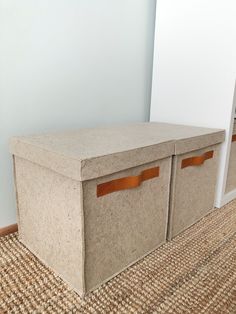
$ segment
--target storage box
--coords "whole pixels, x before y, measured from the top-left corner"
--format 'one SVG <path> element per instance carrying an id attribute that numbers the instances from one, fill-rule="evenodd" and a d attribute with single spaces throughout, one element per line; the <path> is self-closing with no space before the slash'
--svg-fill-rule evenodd
<path id="1" fill-rule="evenodd" d="M 227 178 L 226 185 L 226 193 L 228 193 L 236 189 L 236 121 L 235 119 L 233 130 L 232 140 L 230 152 L 229 162 Z"/>
<path id="2" fill-rule="evenodd" d="M 171 239 L 206 215 L 214 208 L 215 192 L 216 186 L 220 143 L 224 141 L 225 136 L 225 132 L 222 130 L 177 125 L 159 124 L 159 128 L 169 136 L 169 138 L 175 140 L 175 152 L 173 157 L 170 202 L 168 230 L 168 239 Z"/>
<path id="3" fill-rule="evenodd" d="M 155 125 L 141 123 L 133 125 L 92 129 L 84 129 L 73 132 L 25 137 L 16 137 L 11 140 L 10 150 L 13 155 L 17 196 L 19 232 L 20 241 L 72 286 L 81 295 L 94 289 L 165 242 L 166 238 L 171 167 L 171 157 L 174 152 L 174 143 L 161 133 L 156 132 Z"/>

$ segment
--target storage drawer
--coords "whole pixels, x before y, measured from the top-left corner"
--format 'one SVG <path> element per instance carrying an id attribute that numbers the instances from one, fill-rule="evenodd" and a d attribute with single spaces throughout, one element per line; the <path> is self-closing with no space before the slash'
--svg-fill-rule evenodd
<path id="1" fill-rule="evenodd" d="M 165 242 L 167 235 L 167 226 L 169 239 L 181 232 L 209 212 L 213 207 L 217 172 L 218 146 L 224 139 L 224 131 L 194 127 L 159 123 L 140 123 L 130 125 L 81 130 L 68 132 L 25 137 L 16 137 L 11 140 L 10 150 L 14 157 L 18 212 L 19 236 L 23 244 L 27 247 L 66 281 L 82 296 L 99 286 Z"/>
<path id="2" fill-rule="evenodd" d="M 215 145 L 187 153 L 174 156 L 173 161 L 171 188 L 170 211 L 170 217 L 168 229 L 168 239 L 171 239 L 209 213 L 213 209 L 214 205 L 215 192 L 217 176 L 218 163 L 219 145 Z"/>
<path id="3" fill-rule="evenodd" d="M 167 227 L 171 158 L 164 159 L 100 178 L 85 181 L 81 183 L 63 176 L 53 171 L 30 162 L 21 158 L 15 157 L 16 179 L 18 195 L 20 240 L 36 255 L 42 259 L 47 265 L 51 267 L 76 289 L 81 294 L 90 291 L 109 279 L 165 242 L 166 238 Z M 128 183 L 122 191 L 122 182 L 117 190 L 98 197 L 97 190 L 100 185 L 112 181 L 123 180 L 130 179 L 130 188 Z M 144 180 L 136 180 L 135 185 L 130 178 L 141 178 L 143 173 Z M 145 178 L 145 172 L 152 174 Z"/>
<path id="4" fill-rule="evenodd" d="M 70 133 L 14 138 L 11 143 L 11 151 L 14 157 L 15 173 L 15 180 L 17 192 L 19 235 L 21 242 L 72 286 L 82 296 L 94 289 L 115 275 L 153 250 L 166 241 L 171 167 L 171 157 L 174 151 L 174 143 L 170 141 L 145 124 L 117 127 L 111 128 L 82 130 Z"/>

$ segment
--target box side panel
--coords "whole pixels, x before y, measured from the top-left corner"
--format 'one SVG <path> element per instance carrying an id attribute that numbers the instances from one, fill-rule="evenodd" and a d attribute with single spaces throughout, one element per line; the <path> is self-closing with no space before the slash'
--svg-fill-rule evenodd
<path id="1" fill-rule="evenodd" d="M 85 238 L 85 278 L 87 290 L 91 290 L 98 286 L 120 272 L 125 268 L 139 259 L 165 242 L 167 225 L 170 175 L 171 165 L 171 157 L 167 158 L 94 180 L 83 182 L 84 198 Z M 160 166 L 160 176 L 143 182 L 139 187 L 134 188 L 111 193 L 98 198 L 96 194 L 97 185 L 114 179 L 140 175 L 143 170 L 152 168 Z"/>
<path id="2" fill-rule="evenodd" d="M 216 186 L 219 151 L 219 145 L 214 145 L 200 150 L 176 156 L 175 159 L 175 166 L 173 169 L 172 180 L 170 212 L 169 233 L 169 238 L 175 236 L 196 222 L 210 212 L 214 208 L 215 190 Z M 182 160 L 188 158 L 201 155 L 206 152 L 214 149 L 214 155 L 212 159 L 208 159 L 201 166 L 189 166 L 185 168 L 181 168 Z"/>
<path id="3" fill-rule="evenodd" d="M 176 174 L 177 168 L 178 159 L 177 156 L 173 156 L 172 159 L 171 175 L 170 182 L 170 187 L 169 206 L 168 218 L 167 233 L 167 239 L 170 240 L 171 240 L 172 236 L 173 216 L 175 200 L 176 178 L 177 178 Z"/>
<path id="4" fill-rule="evenodd" d="M 81 183 L 21 158 L 15 157 L 15 172 L 18 198 L 19 216 L 20 232 L 19 236 L 21 241 L 27 247 L 48 266 L 50 267 L 81 294 L 83 293 L 83 283 L 82 230 L 81 199 Z"/>
<path id="5" fill-rule="evenodd" d="M 234 136 L 236 133 L 236 119 L 234 119 L 233 132 Z"/>
<path id="6" fill-rule="evenodd" d="M 233 191 L 235 188 L 236 190 L 236 142 L 232 142 L 231 145 L 230 155 L 229 162 L 227 178 L 226 185 L 226 193 Z"/>

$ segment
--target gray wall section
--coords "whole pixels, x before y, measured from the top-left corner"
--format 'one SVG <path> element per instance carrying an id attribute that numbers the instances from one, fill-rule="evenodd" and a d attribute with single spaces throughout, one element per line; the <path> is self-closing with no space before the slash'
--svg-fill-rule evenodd
<path id="1" fill-rule="evenodd" d="M 149 117 L 155 13 L 155 0 L 50 0 L 33 1 L 29 0 L 0 0 L 0 160 L 0 227 L 16 222 L 15 209 L 15 203 L 11 157 L 8 151 L 8 139 L 13 135 L 28 134 L 66 129 L 132 121 L 147 121 Z"/>

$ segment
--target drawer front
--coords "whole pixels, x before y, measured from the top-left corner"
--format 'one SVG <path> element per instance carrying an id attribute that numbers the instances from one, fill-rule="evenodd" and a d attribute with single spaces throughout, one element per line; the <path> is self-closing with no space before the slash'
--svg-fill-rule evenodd
<path id="1" fill-rule="evenodd" d="M 167 225 L 169 192 L 171 163 L 171 158 L 167 158 L 162 160 L 150 163 L 111 175 L 96 179 L 83 182 L 84 206 L 85 255 L 85 279 L 86 289 L 90 290 L 112 277 L 119 272 L 165 242 Z"/>
<path id="2" fill-rule="evenodd" d="M 228 170 L 226 186 L 226 193 L 233 191 L 235 188 L 236 190 L 236 135 L 233 135 L 232 140 L 230 154 Z"/>
<path id="3" fill-rule="evenodd" d="M 170 239 L 196 222 L 212 210 L 214 205 L 215 192 L 217 175 L 219 145 L 215 145 L 203 149 L 174 157 L 173 162 L 171 189 L 170 212 L 170 217 L 168 229 L 168 238 Z"/>

